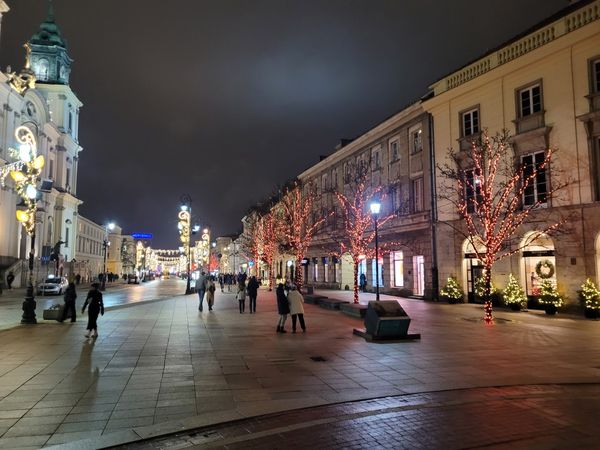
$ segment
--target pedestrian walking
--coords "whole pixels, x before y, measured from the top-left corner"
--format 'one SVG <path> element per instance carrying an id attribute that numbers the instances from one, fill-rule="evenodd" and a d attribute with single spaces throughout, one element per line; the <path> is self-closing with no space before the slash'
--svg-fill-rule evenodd
<path id="1" fill-rule="evenodd" d="M 287 317 L 290 311 L 289 303 L 285 293 L 284 286 L 281 282 L 276 289 L 276 295 L 279 318 L 277 329 L 277 333 L 286 333 L 284 328 Z"/>
<path id="2" fill-rule="evenodd" d="M 292 317 L 292 332 L 296 334 L 296 326 L 297 320 L 299 320 L 302 331 L 306 333 L 306 328 L 304 318 L 304 310 L 303 305 L 304 301 L 303 297 L 295 285 L 293 285 L 287 297 L 289 304 L 290 313 Z"/>
<path id="3" fill-rule="evenodd" d="M 82 315 L 84 312 L 89 302 L 88 315 L 88 320 L 86 337 L 98 338 L 97 325 L 97 319 L 99 314 L 103 315 L 104 311 L 103 298 L 102 294 L 99 290 L 100 283 L 93 283 L 82 308 Z"/>
<path id="4" fill-rule="evenodd" d="M 220 273 L 218 279 L 220 287 L 222 294 L 224 291 L 224 275 Z"/>
<path id="5" fill-rule="evenodd" d="M 196 290 L 198 294 L 199 298 L 199 311 L 203 312 L 203 302 L 206 290 L 206 286 L 208 278 L 207 277 L 206 272 L 202 271 L 200 276 L 196 282 Z"/>
<path id="6" fill-rule="evenodd" d="M 259 288 L 259 284 L 255 276 L 252 276 L 248 283 L 247 290 L 249 299 L 249 303 L 250 313 L 256 313 L 256 307 L 257 293 Z"/>
<path id="7" fill-rule="evenodd" d="M 13 272 L 11 270 L 8 274 L 6 279 L 8 288 L 10 291 L 12 288 L 12 284 L 14 281 L 15 277 Z"/>
<path id="8" fill-rule="evenodd" d="M 75 281 L 77 285 L 79 285 L 81 281 L 81 275 L 78 273 L 75 277 Z"/>
<path id="9" fill-rule="evenodd" d="M 75 285 L 73 282 L 69 282 L 69 285 L 65 291 L 64 298 L 64 306 L 62 318 L 59 321 L 62 322 L 70 316 L 72 323 L 76 322 L 76 298 L 77 298 Z"/>
<path id="10" fill-rule="evenodd" d="M 239 310 L 240 314 L 244 313 L 245 311 L 245 306 L 246 288 L 244 282 L 240 282 L 238 285 L 238 289 L 236 295 L 236 297 L 239 303 Z"/>
<path id="11" fill-rule="evenodd" d="M 215 288 L 214 277 L 211 276 L 208 280 L 207 282 L 206 289 L 206 296 L 209 309 L 209 311 L 212 311 L 213 309 L 214 300 L 216 287 Z"/>
<path id="12" fill-rule="evenodd" d="M 365 273 L 361 273 L 360 276 L 360 288 L 362 292 L 366 292 L 366 286 L 367 284 L 366 275 Z"/>

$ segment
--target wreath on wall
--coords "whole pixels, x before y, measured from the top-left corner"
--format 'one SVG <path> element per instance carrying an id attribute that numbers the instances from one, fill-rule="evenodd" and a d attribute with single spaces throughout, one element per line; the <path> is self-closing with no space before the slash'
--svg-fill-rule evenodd
<path id="1" fill-rule="evenodd" d="M 548 279 L 552 278 L 555 272 L 555 268 L 550 260 L 546 259 L 538 262 L 535 267 L 535 271 L 537 275 L 540 279 Z"/>

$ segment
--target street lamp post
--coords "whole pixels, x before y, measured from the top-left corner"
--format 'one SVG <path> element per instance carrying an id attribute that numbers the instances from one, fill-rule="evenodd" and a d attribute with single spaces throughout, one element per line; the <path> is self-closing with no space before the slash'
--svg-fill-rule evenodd
<path id="1" fill-rule="evenodd" d="M 180 199 L 180 211 L 178 217 L 179 219 L 178 226 L 180 233 L 180 239 L 185 249 L 185 253 L 187 261 L 186 267 L 187 269 L 187 278 L 185 295 L 192 294 L 191 283 L 191 215 L 191 207 L 192 201 L 191 196 L 187 194 L 183 194 Z"/>
<path id="2" fill-rule="evenodd" d="M 370 209 L 374 219 L 375 237 L 375 255 L 376 277 L 375 283 L 376 289 L 376 301 L 380 301 L 379 284 L 379 263 L 378 228 L 378 218 L 380 211 L 381 205 L 379 201 L 375 200 L 370 204 Z"/>
<path id="3" fill-rule="evenodd" d="M 44 165 L 44 155 L 37 155 L 37 145 L 36 138 L 33 133 L 28 127 L 21 125 L 15 129 L 15 139 L 19 145 L 18 149 L 9 149 L 9 154 L 17 161 L 0 167 L 0 180 L 3 187 L 8 174 L 14 182 L 16 191 L 23 201 L 24 209 L 17 209 L 16 218 L 23 226 L 26 232 L 30 237 L 30 250 L 28 258 L 28 282 L 26 294 L 22 307 L 23 313 L 21 323 L 32 324 L 37 323 L 35 311 L 36 305 L 34 295 L 33 276 L 36 232 L 35 227 L 38 191 L 37 186 L 38 178 Z"/>
<path id="4" fill-rule="evenodd" d="M 111 222 L 105 225 L 105 235 L 103 243 L 103 249 L 104 253 L 103 258 L 103 276 L 100 289 L 101 291 L 105 291 L 106 287 L 106 283 L 107 271 L 106 267 L 107 259 L 107 249 L 110 245 L 109 238 L 109 230 L 112 231 L 115 227 L 114 223 Z"/>

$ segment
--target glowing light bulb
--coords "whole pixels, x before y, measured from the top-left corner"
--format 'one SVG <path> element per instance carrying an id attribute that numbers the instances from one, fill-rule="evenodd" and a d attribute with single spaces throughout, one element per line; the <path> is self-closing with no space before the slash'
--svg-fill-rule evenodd
<path id="1" fill-rule="evenodd" d="M 27 163 L 31 161 L 32 157 L 31 152 L 31 147 L 29 144 L 25 143 L 20 145 L 19 150 L 19 156 L 20 160 Z"/>
<path id="2" fill-rule="evenodd" d="M 11 171 L 10 173 L 11 177 L 15 182 L 19 183 L 25 180 L 26 178 L 24 174 L 22 172 L 18 171 Z"/>
<path id="3" fill-rule="evenodd" d="M 30 184 L 31 185 L 27 185 L 26 189 L 26 193 L 27 197 L 31 199 L 35 199 L 37 196 L 37 190 L 35 186 Z"/>
<path id="4" fill-rule="evenodd" d="M 26 212 L 21 210 L 17 210 L 16 213 L 16 217 L 19 222 L 22 223 L 28 222 L 29 218 L 29 214 Z"/>
<path id="5" fill-rule="evenodd" d="M 41 170 L 44 166 L 45 162 L 44 157 L 43 155 L 39 155 L 33 160 L 32 164 L 33 168 L 37 170 Z"/>

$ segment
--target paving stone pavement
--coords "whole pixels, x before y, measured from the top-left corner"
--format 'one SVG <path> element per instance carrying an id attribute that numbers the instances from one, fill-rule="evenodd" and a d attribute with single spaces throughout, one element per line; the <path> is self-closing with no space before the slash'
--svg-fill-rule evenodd
<path id="1" fill-rule="evenodd" d="M 483 312 L 479 306 L 433 304 L 415 300 L 401 300 L 412 321 L 411 332 L 423 334 L 420 341 L 373 345 L 351 334 L 360 321 L 335 312 L 306 304 L 307 334 L 276 334 L 275 294 L 260 290 L 257 315 L 239 314 L 233 295 L 217 293 L 215 311 L 199 313 L 196 296 L 184 296 L 108 312 L 99 321 L 100 336 L 96 341 L 83 339 L 85 323 L 68 324 L 48 323 L 0 331 L 0 448 L 36 448 L 65 443 L 65 448 L 96 448 L 257 415 L 356 400 L 443 390 L 512 385 L 532 385 L 566 383 L 597 383 L 600 379 L 600 322 L 523 313 L 497 312 L 497 316 L 506 320 L 487 327 L 479 320 Z M 320 363 L 310 357 L 323 357 Z"/>
<path id="2" fill-rule="evenodd" d="M 597 449 L 598 445 L 596 412 L 600 410 L 600 385 L 545 385 L 458 390 L 407 395 L 332 405 L 274 414 L 218 425 L 113 448 L 122 450 L 227 449 L 412 449 L 431 449 L 500 448 L 523 449 L 562 448 Z"/>

